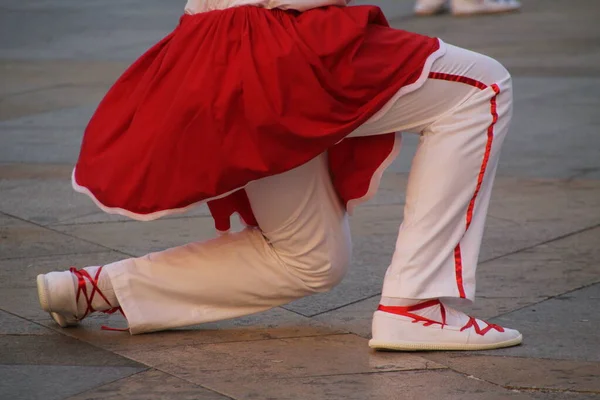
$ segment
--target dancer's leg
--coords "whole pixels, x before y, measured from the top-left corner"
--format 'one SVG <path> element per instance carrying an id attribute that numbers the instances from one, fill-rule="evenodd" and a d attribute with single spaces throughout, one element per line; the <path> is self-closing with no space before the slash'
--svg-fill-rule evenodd
<path id="1" fill-rule="evenodd" d="M 488 57 L 449 45 L 447 53 L 433 64 L 430 77 L 421 89 L 400 98 L 386 113 L 377 116 L 354 132 L 352 136 L 363 136 L 395 131 L 420 132 L 420 142 L 410 171 L 403 224 L 400 228 L 394 257 L 386 275 L 383 292 L 386 297 L 421 299 L 452 297 L 472 300 L 475 292 L 475 273 L 486 214 L 501 146 L 508 130 L 512 109 L 512 91 L 510 75 L 499 63 Z"/>
<path id="2" fill-rule="evenodd" d="M 325 154 L 296 169 L 252 183 L 246 189 L 254 213 L 262 229 L 246 229 L 242 232 L 229 234 L 204 242 L 194 243 L 141 257 L 123 260 L 104 266 L 103 277 L 108 277 L 119 303 L 126 314 L 132 334 L 166 329 L 225 319 L 259 312 L 317 292 L 328 290 L 341 280 L 349 263 L 351 247 L 346 213 L 337 196 L 330 180 Z"/>
<path id="3" fill-rule="evenodd" d="M 512 111 L 512 92 L 510 75 L 499 63 L 485 56 L 450 46 L 446 54 L 435 62 L 428 79 L 422 88 L 401 98 L 389 109 L 385 110 L 359 129 L 354 135 L 369 135 L 395 131 L 409 131 L 421 133 L 420 140 L 409 177 L 404 218 L 399 231 L 395 253 L 384 280 L 382 302 L 373 319 L 373 337 L 370 347 L 397 350 L 482 350 L 516 345 L 522 341 L 521 333 L 475 319 L 448 306 L 449 301 L 468 302 L 473 300 L 475 292 L 475 273 L 487 210 L 502 143 L 507 133 Z"/>

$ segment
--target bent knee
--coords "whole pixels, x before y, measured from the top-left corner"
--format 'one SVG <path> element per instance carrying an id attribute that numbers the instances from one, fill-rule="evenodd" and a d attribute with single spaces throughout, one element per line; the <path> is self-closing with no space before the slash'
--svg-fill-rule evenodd
<path id="1" fill-rule="evenodd" d="M 510 91 L 512 88 L 512 81 L 510 73 L 502 63 L 492 57 L 476 52 L 470 50 L 447 44 L 447 50 L 445 55 L 441 58 L 439 67 L 445 72 L 462 76 L 465 76 L 488 86 L 495 84 L 499 86 L 502 91 Z"/>
<path id="2" fill-rule="evenodd" d="M 285 263 L 292 271 L 304 284 L 310 292 L 316 293 L 325 292 L 330 290 L 341 282 L 346 274 L 350 265 L 352 248 L 350 243 L 344 246 L 338 246 L 332 251 L 315 251 L 309 252 L 301 256 L 294 257 L 293 260 L 289 260 Z"/>

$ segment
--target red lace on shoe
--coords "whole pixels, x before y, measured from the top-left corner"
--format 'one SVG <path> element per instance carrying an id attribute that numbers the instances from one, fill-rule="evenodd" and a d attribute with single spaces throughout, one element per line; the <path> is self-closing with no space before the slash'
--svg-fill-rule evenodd
<path id="1" fill-rule="evenodd" d="M 435 324 L 441 325 L 442 330 L 446 323 L 446 310 L 442 302 L 436 299 L 435 300 L 431 300 L 411 306 L 389 306 L 379 305 L 378 310 L 398 315 L 409 317 L 413 319 L 412 323 L 424 322 L 423 326 L 429 326 Z M 461 332 L 472 327 L 474 328 L 476 333 L 482 336 L 489 332 L 492 328 L 500 332 L 505 332 L 503 327 L 483 321 L 487 326 L 482 329 L 479 325 L 474 317 L 469 317 L 469 320 L 465 326 L 460 329 Z M 412 313 L 411 311 L 417 311 L 426 308 L 433 307 L 439 304 L 442 322 L 429 319 L 425 317 Z"/>
<path id="2" fill-rule="evenodd" d="M 120 306 L 116 307 L 113 306 L 99 288 L 98 285 L 99 277 L 103 267 L 99 267 L 94 277 L 92 277 L 85 269 L 78 270 L 74 267 L 72 267 L 68 270 L 77 277 L 78 285 L 76 296 L 76 301 L 79 305 L 79 299 L 82 294 L 87 304 L 85 312 L 78 320 L 81 320 L 91 313 L 99 310 L 97 310 L 92 307 L 92 301 L 97 293 L 106 303 L 110 308 L 106 310 L 98 311 L 106 314 L 113 314 L 116 312 L 120 312 L 125 318 L 125 314 Z M 114 328 L 102 325 L 101 330 L 123 331 L 127 331 L 129 328 Z M 91 292 L 88 295 L 87 281 L 91 284 L 92 288 Z"/>
<path id="3" fill-rule="evenodd" d="M 487 326 L 483 329 L 478 325 L 477 320 L 473 317 L 469 317 L 469 320 L 467 324 L 462 328 L 461 327 L 461 331 L 463 331 L 471 327 L 473 327 L 474 328 L 476 333 L 482 336 L 484 335 L 492 329 L 494 329 L 500 332 L 504 332 L 504 328 L 500 326 L 495 324 L 491 324 L 486 321 L 481 321 L 487 324 Z"/>
<path id="4" fill-rule="evenodd" d="M 378 310 L 390 313 L 409 317 L 413 319 L 412 323 L 424 322 L 423 326 L 429 326 L 435 324 L 441 325 L 442 329 L 446 324 L 446 312 L 445 308 L 442 303 L 438 300 L 430 300 L 425 302 L 410 306 L 389 306 L 379 305 Z M 413 313 L 410 311 L 417 311 L 422 309 L 431 307 L 439 304 L 442 320 L 442 322 L 437 321 L 429 319 L 425 317 Z"/>

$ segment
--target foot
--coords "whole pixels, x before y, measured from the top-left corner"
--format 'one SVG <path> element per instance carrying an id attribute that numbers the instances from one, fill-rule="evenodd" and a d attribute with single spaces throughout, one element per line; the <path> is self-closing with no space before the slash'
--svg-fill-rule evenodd
<path id="1" fill-rule="evenodd" d="M 64 328 L 77 325 L 83 319 L 92 312 L 99 311 L 110 313 L 121 310 L 117 307 L 113 306 L 97 285 L 102 271 L 102 267 L 98 267 L 93 276 L 84 269 L 78 271 L 75 267 L 66 271 L 37 275 L 37 286 L 40 305 L 44 311 L 48 312 L 55 322 L 60 326 Z M 94 308 L 93 303 L 98 309 Z"/>
<path id="2" fill-rule="evenodd" d="M 380 350 L 415 351 L 423 350 L 427 351 L 438 350 L 486 350 L 514 346 L 522 343 L 522 336 L 518 331 L 506 328 L 474 318 L 445 305 L 438 300 L 430 300 L 410 307 L 386 306 L 380 305 L 373 318 L 373 337 L 369 342 L 369 347 Z"/>
<path id="3" fill-rule="evenodd" d="M 437 14 L 445 11 L 447 0 L 418 0 L 415 4 L 414 11 L 415 14 L 421 16 L 427 16 Z"/>
<path id="4" fill-rule="evenodd" d="M 480 14 L 486 14 L 501 13 L 517 11 L 521 8 L 521 3 L 517 0 L 452 0 L 452 14 L 458 16 L 464 16 Z"/>

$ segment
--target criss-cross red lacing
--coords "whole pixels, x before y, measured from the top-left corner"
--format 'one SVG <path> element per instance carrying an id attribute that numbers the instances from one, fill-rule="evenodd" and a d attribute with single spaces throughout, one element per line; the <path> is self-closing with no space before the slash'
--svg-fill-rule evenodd
<path id="1" fill-rule="evenodd" d="M 103 267 L 99 267 L 94 277 L 92 277 L 85 269 L 79 270 L 72 266 L 69 271 L 76 276 L 78 281 L 76 297 L 76 303 L 79 304 L 79 300 L 82 294 L 87 304 L 84 315 L 76 319 L 81 320 L 91 313 L 98 311 L 107 314 L 112 314 L 119 311 L 124 317 L 125 315 L 121 307 L 114 307 L 109 301 L 99 288 L 98 285 L 99 278 Z M 105 302 L 110 307 L 106 310 L 97 310 L 92 307 L 92 301 L 97 293 Z M 105 326 L 101 326 L 102 330 L 125 331 L 129 329 L 113 328 Z M 88 294 L 87 282 L 91 284 L 92 288 L 91 292 Z"/>
<path id="2" fill-rule="evenodd" d="M 413 318 L 413 323 L 424 322 L 424 326 L 429 326 L 435 324 L 439 324 L 443 328 L 446 324 L 446 310 L 442 303 L 438 300 L 431 300 L 411 306 L 389 306 L 379 305 L 378 310 L 408 317 Z M 440 305 L 440 311 L 442 319 L 441 322 L 429 319 L 420 315 L 412 313 L 412 311 L 416 311 L 430 307 Z"/>
<path id="3" fill-rule="evenodd" d="M 435 299 L 409 306 L 389 306 L 379 305 L 378 310 L 394 314 L 413 318 L 412 323 L 424 322 L 423 326 L 429 326 L 435 324 L 441 325 L 442 330 L 446 323 L 446 310 L 443 304 L 439 300 Z M 481 321 L 488 325 L 482 329 L 477 322 L 476 318 L 470 317 L 468 323 L 459 330 L 462 331 L 473 327 L 476 333 L 482 336 L 494 329 L 500 332 L 504 332 L 504 328 L 500 326 L 483 321 Z M 412 311 L 415 311 L 439 305 L 441 316 L 441 322 L 437 321 L 412 313 Z"/>
<path id="4" fill-rule="evenodd" d="M 476 333 L 482 336 L 483 336 L 492 329 L 494 329 L 498 331 L 499 332 L 504 332 L 504 328 L 500 326 L 495 324 L 491 324 L 486 321 L 481 321 L 488 325 L 485 328 L 481 329 L 481 328 L 478 324 L 476 319 L 473 317 L 469 317 L 469 321 L 468 322 L 465 326 L 461 328 L 461 332 L 471 327 L 473 327 L 474 328 Z"/>

